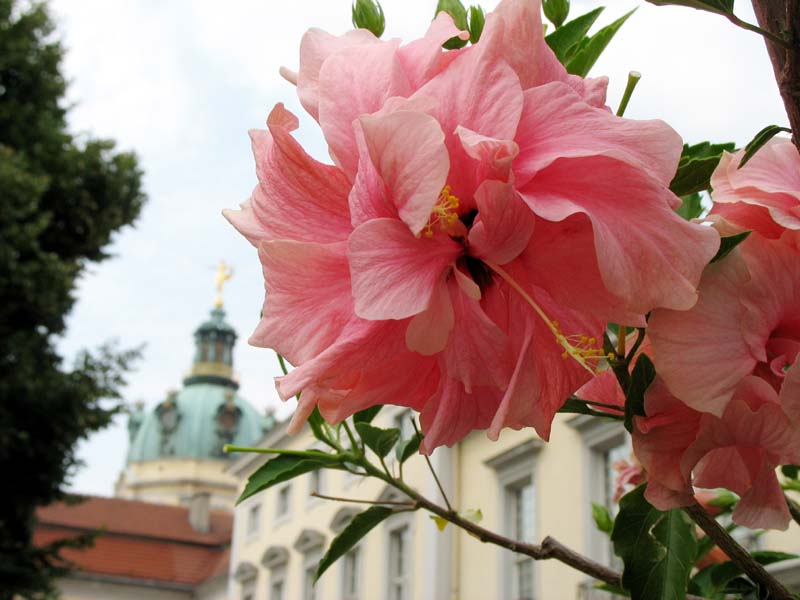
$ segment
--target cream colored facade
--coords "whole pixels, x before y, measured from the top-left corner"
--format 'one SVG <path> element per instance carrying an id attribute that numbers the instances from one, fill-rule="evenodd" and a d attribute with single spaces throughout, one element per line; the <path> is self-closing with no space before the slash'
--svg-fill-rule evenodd
<path id="1" fill-rule="evenodd" d="M 191 498 L 201 493 L 209 493 L 211 509 L 231 510 L 237 496 L 238 479 L 226 470 L 227 465 L 226 461 L 174 458 L 164 458 L 157 460 L 128 463 L 120 475 L 115 487 L 116 497 L 173 505 L 187 505 Z"/>
<path id="2" fill-rule="evenodd" d="M 515 600 L 562 600 L 612 598 L 606 593 L 593 590 L 584 575 L 556 561 L 528 562 L 511 553 L 478 540 L 450 526 L 442 533 L 424 511 L 394 516 L 371 531 L 359 544 L 354 576 L 351 563 L 341 558 L 320 580 L 313 593 L 305 581 L 333 538 L 351 516 L 366 506 L 311 498 L 315 485 L 323 494 L 358 499 L 391 498 L 381 482 L 327 470 L 319 481 L 308 474 L 250 498 L 236 508 L 228 595 L 231 600 Z M 590 501 L 608 503 L 615 475 L 610 464 L 628 455 L 627 436 L 619 423 L 581 416 L 557 416 L 549 443 L 543 443 L 532 430 L 504 431 L 499 441 L 491 443 L 482 432 L 475 432 L 453 448 L 439 448 L 431 458 L 452 504 L 459 510 L 481 509 L 484 527 L 508 535 L 538 541 L 547 535 L 604 563 L 619 567 L 611 553 L 608 538 L 596 530 L 591 515 Z M 422 457 L 413 457 L 405 464 L 404 479 L 430 498 L 438 498 L 438 492 Z M 309 431 L 288 438 L 279 425 L 261 445 L 298 449 L 317 447 Z M 800 552 L 798 529 L 794 524 L 789 532 L 768 534 L 757 543 L 764 547 Z M 241 456 L 231 467 L 231 473 L 241 478 L 240 487 L 266 457 L 254 454 Z M 800 561 L 788 561 L 776 570 L 787 583 L 800 585 Z M 404 411 L 386 407 L 376 419 L 377 426 L 392 426 Z M 396 569 L 397 532 L 406 532 L 404 562 L 400 574 Z"/>

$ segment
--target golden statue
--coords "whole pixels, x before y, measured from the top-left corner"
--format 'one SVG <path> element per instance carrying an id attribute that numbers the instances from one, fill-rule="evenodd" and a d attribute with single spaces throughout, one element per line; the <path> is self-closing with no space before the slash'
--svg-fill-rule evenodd
<path id="1" fill-rule="evenodd" d="M 222 308 L 223 304 L 222 293 L 225 282 L 231 279 L 233 275 L 233 269 L 222 260 L 221 260 L 217 269 L 215 280 L 217 295 L 215 302 L 215 308 Z"/>

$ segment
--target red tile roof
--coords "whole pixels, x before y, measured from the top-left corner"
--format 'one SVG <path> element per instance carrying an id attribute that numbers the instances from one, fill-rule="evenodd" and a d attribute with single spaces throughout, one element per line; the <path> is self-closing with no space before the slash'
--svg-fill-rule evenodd
<path id="1" fill-rule="evenodd" d="M 59 503 L 40 509 L 37 513 L 39 521 L 34 536 L 34 543 L 41 545 L 86 531 L 103 530 L 92 549 L 62 551 L 63 556 L 77 565 L 81 572 L 190 585 L 196 585 L 214 576 L 227 572 L 233 520 L 232 514 L 221 511 L 212 511 L 210 532 L 204 534 L 196 532 L 190 525 L 188 508 L 112 498 L 90 497 L 84 502 L 74 505 Z"/>

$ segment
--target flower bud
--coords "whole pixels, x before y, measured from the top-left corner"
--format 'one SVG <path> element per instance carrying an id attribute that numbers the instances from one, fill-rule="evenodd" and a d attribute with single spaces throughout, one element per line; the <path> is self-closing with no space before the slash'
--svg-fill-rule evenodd
<path id="1" fill-rule="evenodd" d="M 460 0 L 439 0 L 436 9 L 435 16 L 442 12 L 446 12 L 452 17 L 457 27 L 461 30 L 468 31 L 467 16 L 467 12 L 464 6 Z M 456 36 L 444 42 L 443 47 L 447 49 L 455 49 L 460 48 L 466 45 L 469 40 L 463 40 Z"/>
<path id="2" fill-rule="evenodd" d="M 379 2 L 372 0 L 355 0 L 352 6 L 352 22 L 355 28 L 359 28 L 366 29 L 373 33 L 376 37 L 380 37 L 383 33 L 385 29 L 385 19 L 383 10 Z"/>
<path id="3" fill-rule="evenodd" d="M 469 10 L 469 22 L 470 42 L 474 44 L 479 41 L 485 22 L 485 17 L 483 9 L 479 6 L 471 6 Z"/>
<path id="4" fill-rule="evenodd" d="M 543 5 L 544 14 L 555 26 L 557 28 L 561 26 L 567 18 L 570 8 L 570 4 L 569 0 L 544 0 Z"/>

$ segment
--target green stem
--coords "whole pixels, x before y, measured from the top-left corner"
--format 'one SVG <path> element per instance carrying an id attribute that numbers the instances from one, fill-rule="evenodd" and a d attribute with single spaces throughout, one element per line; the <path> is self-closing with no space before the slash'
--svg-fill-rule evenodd
<path id="1" fill-rule="evenodd" d="M 281 354 L 276 352 L 280 367 L 284 375 L 288 375 L 288 370 L 284 359 L 282 355 Z"/>
<path id="2" fill-rule="evenodd" d="M 724 13 L 724 16 L 733 24 L 743 29 L 756 33 L 785 48 L 789 48 L 789 45 L 785 39 L 755 25 L 742 20 L 732 13 Z"/>
<path id="3" fill-rule="evenodd" d="M 435 481 L 449 512 L 454 512 L 441 483 L 433 467 L 427 454 L 423 454 L 430 471 Z M 412 424 L 414 428 L 416 436 L 420 436 L 421 434 L 417 426 L 416 422 L 412 420 Z"/>
<path id="4" fill-rule="evenodd" d="M 623 116 L 631 98 L 635 88 L 641 79 L 641 73 L 634 71 L 630 71 L 628 77 L 627 84 L 618 108 L 616 114 L 619 118 Z"/>
<path id="5" fill-rule="evenodd" d="M 272 448 L 260 448 L 235 446 L 227 444 L 223 448 L 223 452 L 228 453 L 253 453 L 279 455 L 286 455 L 318 459 L 323 455 L 331 458 L 331 462 L 337 462 L 341 460 L 341 456 L 336 456 L 332 454 L 328 454 L 317 452 L 295 450 Z"/>
<path id="6" fill-rule="evenodd" d="M 344 428 L 352 446 L 352 451 L 357 452 L 363 453 L 363 446 L 360 446 L 356 440 L 354 435 L 346 420 L 342 420 L 342 424 Z"/>

